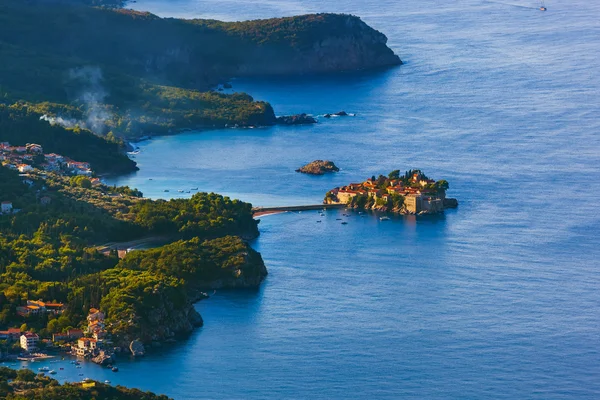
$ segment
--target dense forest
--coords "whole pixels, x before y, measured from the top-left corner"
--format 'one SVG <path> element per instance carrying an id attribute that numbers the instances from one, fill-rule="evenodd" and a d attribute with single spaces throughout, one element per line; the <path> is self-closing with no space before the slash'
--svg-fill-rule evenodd
<path id="1" fill-rule="evenodd" d="M 28 369 L 16 370 L 0 366 L 0 398 L 8 400 L 80 400 L 99 399 L 122 400 L 170 400 L 167 396 L 154 394 L 150 392 L 144 392 L 137 389 L 130 389 L 120 386 L 115 387 L 98 382 L 87 384 L 85 388 L 81 383 L 66 383 L 62 385 L 56 380 L 42 375 L 38 375 Z"/>
<path id="2" fill-rule="evenodd" d="M 233 76 L 277 74 L 303 74 L 375 67 L 399 64 L 400 60 L 385 44 L 385 36 L 364 24 L 358 17 L 324 14 L 234 23 L 205 20 L 183 20 L 158 17 L 148 13 L 102 7 L 87 7 L 79 4 L 117 5 L 110 1 L 62 1 L 56 2 L 7 0 L 0 3 L 0 59 L 12 61 L 0 64 L 0 103 L 12 104 L 22 100 L 38 111 L 87 128 L 105 136 L 109 131 L 118 136 L 138 136 L 144 133 L 166 133 L 185 128 L 262 125 L 275 124 L 275 115 L 269 103 L 257 101 L 247 94 L 225 94 L 209 89 Z M 328 47 L 327 43 L 337 41 L 338 46 Z"/>
<path id="3" fill-rule="evenodd" d="M 259 284 L 266 274 L 262 258 L 237 236 L 254 237 L 258 235 L 257 221 L 252 220 L 251 205 L 210 193 L 197 193 L 189 200 L 153 201 L 141 198 L 141 193 L 132 189 L 86 184 L 86 177 L 68 178 L 52 174 L 27 177 L 35 182 L 25 186 L 17 172 L 0 167 L 0 201 L 10 201 L 19 212 L 0 216 L 0 328 L 24 325 L 44 336 L 82 326 L 89 307 L 103 307 L 112 326 L 111 331 L 116 337 L 149 339 L 153 335 L 163 338 L 176 332 L 183 333 L 192 329 L 192 323 L 185 318 L 194 317 L 191 302 L 197 298 L 193 290 L 209 286 L 216 281 L 231 278 L 231 285 Z M 161 234 L 167 242 L 175 242 L 156 249 L 136 252 L 119 261 L 116 252 L 101 254 L 95 246 L 106 242 L 130 240 L 157 234 Z M 23 305 L 27 299 L 63 302 L 67 307 L 66 312 L 59 316 L 22 317 L 16 313 L 16 307 Z M 51 200 L 48 205 L 39 203 L 41 195 Z M 164 314 L 156 310 L 170 310 Z"/>

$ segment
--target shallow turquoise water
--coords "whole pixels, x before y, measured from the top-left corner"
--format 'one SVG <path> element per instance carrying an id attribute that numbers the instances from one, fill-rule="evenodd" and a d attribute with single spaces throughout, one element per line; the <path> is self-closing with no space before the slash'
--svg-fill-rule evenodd
<path id="1" fill-rule="evenodd" d="M 231 129 L 158 138 L 140 144 L 139 172 L 110 182 L 138 187 L 149 197 L 190 196 L 176 191 L 194 188 L 222 193 L 261 205 L 310 204 L 319 202 L 329 188 L 395 169 L 421 168 L 435 178 L 447 178 L 461 206 L 440 217 L 402 217 L 386 222 L 353 214 L 343 226 L 331 210 L 319 225 L 316 212 L 290 213 L 265 217 L 260 223 L 261 237 L 252 244 L 267 262 L 270 275 L 259 291 L 221 292 L 197 305 L 207 324 L 186 341 L 134 361 L 122 360 L 118 374 L 90 365 L 59 372 L 59 378 L 79 379 L 78 374 L 171 395 L 178 399 L 219 398 L 555 398 L 600 398 L 600 275 L 598 271 L 600 223 L 600 154 L 599 5 L 593 2 L 548 3 L 546 14 L 535 10 L 536 1 L 483 2 L 346 1 L 343 6 L 331 1 L 192 1 L 139 0 L 136 6 L 165 15 L 217 17 L 230 20 L 319 11 L 353 12 L 384 33 L 406 64 L 388 71 L 282 80 L 233 80 L 234 88 L 271 102 L 278 114 L 301 112 L 320 114 L 343 109 L 358 116 L 323 120 L 317 126 L 292 128 Z M 293 172 L 302 164 L 317 158 L 331 159 L 343 170 L 336 175 L 315 178 Z"/>

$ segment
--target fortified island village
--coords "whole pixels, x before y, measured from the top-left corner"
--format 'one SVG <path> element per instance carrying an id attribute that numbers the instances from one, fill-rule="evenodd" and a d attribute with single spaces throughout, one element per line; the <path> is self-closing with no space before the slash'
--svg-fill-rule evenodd
<path id="1" fill-rule="evenodd" d="M 448 181 L 444 180 L 435 181 L 427 177 L 419 170 L 409 170 L 401 177 L 398 170 L 389 173 L 388 177 L 381 175 L 377 178 L 374 176 L 361 183 L 352 183 L 346 186 L 337 187 L 327 193 L 324 200 L 324 204 L 345 204 L 354 208 L 393 212 L 403 214 L 435 214 L 443 212 L 445 208 L 455 208 L 458 204 L 458 200 L 446 197 L 446 191 L 449 187 Z"/>

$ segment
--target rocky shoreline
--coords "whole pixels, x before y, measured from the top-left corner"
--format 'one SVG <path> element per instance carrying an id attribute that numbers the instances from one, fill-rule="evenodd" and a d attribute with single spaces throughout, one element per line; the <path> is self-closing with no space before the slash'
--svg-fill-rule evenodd
<path id="1" fill-rule="evenodd" d="M 370 207 L 361 207 L 357 205 L 348 205 L 348 207 L 357 210 L 367 210 L 374 211 L 382 213 L 390 213 L 402 215 L 432 215 L 439 214 L 443 213 L 445 209 L 452 209 L 458 207 L 458 200 L 454 198 L 446 198 L 443 202 L 443 208 L 440 210 L 424 210 L 417 212 L 407 210 L 404 206 L 399 208 L 395 207 L 382 206 L 374 205 Z"/>
<path id="2" fill-rule="evenodd" d="M 140 356 L 144 355 L 146 347 L 160 347 L 166 343 L 175 342 L 178 338 L 188 335 L 197 328 L 202 327 L 204 323 L 201 315 L 195 310 L 194 303 L 210 298 L 209 292 L 219 289 L 229 289 L 258 288 L 269 273 L 259 252 L 251 250 L 243 254 L 244 260 L 242 265 L 234 268 L 227 278 L 218 279 L 211 281 L 200 281 L 189 284 L 186 290 L 187 302 L 186 306 L 180 310 L 169 306 L 156 308 L 154 312 L 155 316 L 151 324 L 154 328 L 153 332 L 145 332 L 144 338 L 137 335 L 125 335 L 118 339 L 116 344 L 120 347 L 129 349 L 130 353 L 135 356 Z"/>

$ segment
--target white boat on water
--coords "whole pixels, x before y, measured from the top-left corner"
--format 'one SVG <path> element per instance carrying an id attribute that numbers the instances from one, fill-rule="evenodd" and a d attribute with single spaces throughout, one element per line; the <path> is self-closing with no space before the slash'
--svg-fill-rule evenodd
<path id="1" fill-rule="evenodd" d="M 45 372 L 50 371 L 50 368 L 46 366 L 44 367 L 38 368 L 38 371 Z"/>
<path id="2" fill-rule="evenodd" d="M 104 382 L 105 384 L 109 384 L 112 383 L 108 380 L 105 380 Z"/>
<path id="3" fill-rule="evenodd" d="M 381 222 L 382 221 L 388 221 L 390 218 L 386 216 L 383 216 L 379 218 Z"/>
<path id="4" fill-rule="evenodd" d="M 56 372 L 55 370 L 50 370 L 48 373 L 53 375 L 57 373 Z"/>

